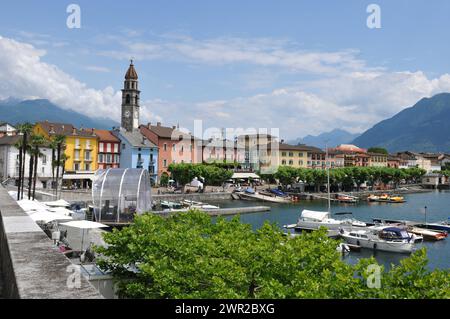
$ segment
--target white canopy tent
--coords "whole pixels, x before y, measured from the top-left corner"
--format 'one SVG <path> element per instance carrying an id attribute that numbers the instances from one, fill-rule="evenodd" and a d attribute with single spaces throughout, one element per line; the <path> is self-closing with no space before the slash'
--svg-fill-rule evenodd
<path id="1" fill-rule="evenodd" d="M 81 229 L 83 230 L 81 244 L 81 250 L 84 250 L 84 244 L 85 230 L 96 229 L 102 228 L 106 228 L 109 226 L 96 222 L 95 222 L 84 220 L 74 220 L 76 221 L 72 221 L 59 224 L 65 226 L 74 228 Z"/>
<path id="2" fill-rule="evenodd" d="M 32 219 L 36 222 L 41 221 L 47 223 L 58 220 L 70 220 L 73 218 L 69 216 L 59 215 L 61 214 L 52 213 L 45 211 L 38 211 L 40 212 L 36 212 L 29 215 L 31 219 Z"/>
<path id="3" fill-rule="evenodd" d="M 256 179 L 260 179 L 260 178 L 257 174 L 253 173 L 238 172 L 233 174 L 232 179 L 251 179 L 249 178 Z"/>

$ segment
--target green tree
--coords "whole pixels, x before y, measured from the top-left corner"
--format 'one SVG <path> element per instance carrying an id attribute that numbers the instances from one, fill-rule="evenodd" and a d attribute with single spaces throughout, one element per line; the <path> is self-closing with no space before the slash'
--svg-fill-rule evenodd
<path id="1" fill-rule="evenodd" d="M 37 169 L 39 158 L 43 155 L 40 151 L 40 147 L 45 146 L 47 142 L 44 136 L 40 135 L 34 135 L 34 133 L 31 137 L 30 143 L 31 149 L 30 156 L 34 157 L 33 180 L 32 195 L 33 201 L 35 198 L 36 191 L 37 173 Z"/>
<path id="2" fill-rule="evenodd" d="M 60 183 L 59 179 L 60 175 L 60 170 L 62 162 L 61 159 L 63 153 L 65 149 L 66 136 L 57 134 L 59 135 L 54 136 L 53 140 L 56 145 L 56 165 L 55 163 L 56 169 L 56 182 L 55 195 L 57 199 L 58 197 L 58 188 Z"/>
<path id="3" fill-rule="evenodd" d="M 388 272 L 383 271 L 381 289 L 367 288 L 368 264 L 378 265 L 374 259 L 362 259 L 356 266 L 345 263 L 336 250 L 338 241 L 327 237 L 325 229 L 295 237 L 285 236 L 277 226 L 266 223 L 260 230 L 253 231 L 250 225 L 241 223 L 238 216 L 230 220 L 219 218 L 214 222 L 207 214 L 194 210 L 187 213 L 182 213 L 165 218 L 154 214 L 146 214 L 136 217 L 134 225 L 103 235 L 107 246 L 94 248 L 100 256 L 97 263 L 102 269 L 110 271 L 118 285 L 120 296 L 130 298 L 397 298 L 449 298 L 450 271 L 446 270 L 429 271 L 426 267 L 427 260 L 424 250 L 414 254 Z"/>
<path id="4" fill-rule="evenodd" d="M 371 153 L 376 153 L 388 155 L 389 154 L 387 150 L 387 149 L 380 147 L 372 147 L 368 149 L 368 152 Z"/>

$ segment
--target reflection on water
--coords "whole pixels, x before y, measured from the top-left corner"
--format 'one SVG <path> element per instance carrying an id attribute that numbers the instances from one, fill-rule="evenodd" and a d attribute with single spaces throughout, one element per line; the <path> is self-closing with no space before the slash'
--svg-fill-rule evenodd
<path id="1" fill-rule="evenodd" d="M 374 218 L 379 218 L 403 220 L 425 221 L 425 212 L 424 207 L 427 206 L 427 218 L 428 222 L 433 222 L 447 220 L 450 216 L 450 191 L 433 191 L 433 192 L 405 195 L 406 203 L 398 203 L 394 204 L 384 203 L 371 203 L 363 202 L 356 204 L 339 204 L 333 203 L 331 210 L 334 218 L 339 219 L 352 217 L 364 221 L 370 221 Z M 292 204 L 280 204 L 243 201 L 218 201 L 210 204 L 218 205 L 223 208 L 228 207 L 235 207 L 264 205 L 273 207 L 271 211 L 251 214 L 245 214 L 240 217 L 243 222 L 251 224 L 255 229 L 261 227 L 266 220 L 281 227 L 284 225 L 296 223 L 298 217 L 303 209 L 321 210 L 326 212 L 327 208 L 327 201 L 304 201 Z M 440 242 L 425 242 L 417 247 L 426 246 L 430 263 L 429 264 L 430 268 L 450 268 L 450 237 Z M 353 252 L 344 259 L 351 263 L 356 263 L 359 258 L 364 258 L 374 256 L 378 262 L 384 264 L 387 269 L 392 264 L 397 264 L 408 255 L 385 252 L 376 252 L 375 255 L 372 251 L 363 249 L 361 252 Z M 342 216 L 333 214 L 341 212 L 352 212 L 352 215 L 346 215 Z"/>

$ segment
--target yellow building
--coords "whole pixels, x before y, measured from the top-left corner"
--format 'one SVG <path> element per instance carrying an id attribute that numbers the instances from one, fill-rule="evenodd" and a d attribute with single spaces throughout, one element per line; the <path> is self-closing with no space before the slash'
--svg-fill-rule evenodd
<path id="1" fill-rule="evenodd" d="M 34 133 L 43 135 L 49 139 L 57 135 L 62 135 L 66 136 L 66 146 L 64 152 L 67 158 L 65 165 L 65 170 L 66 174 L 65 179 L 72 181 L 69 183 L 65 183 L 71 185 L 75 183 L 78 186 L 83 188 L 91 184 L 85 182 L 92 179 L 89 175 L 98 169 L 98 138 L 93 129 L 76 129 L 72 124 L 58 123 L 51 123 L 47 121 L 37 123 L 34 128 Z"/>
<path id="2" fill-rule="evenodd" d="M 284 166 L 289 166 L 297 168 L 308 168 L 308 153 L 312 148 L 305 145 L 292 145 L 281 143 L 279 145 L 279 165 Z"/>

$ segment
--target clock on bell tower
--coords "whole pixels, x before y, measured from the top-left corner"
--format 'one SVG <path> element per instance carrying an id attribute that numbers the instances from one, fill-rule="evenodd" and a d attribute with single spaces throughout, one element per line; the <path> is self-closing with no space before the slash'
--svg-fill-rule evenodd
<path id="1" fill-rule="evenodd" d="M 124 88 L 122 90 L 122 106 L 121 127 L 130 132 L 139 128 L 139 114 L 140 92 L 138 88 L 138 76 L 134 66 L 132 59 L 129 68 L 125 76 Z"/>

